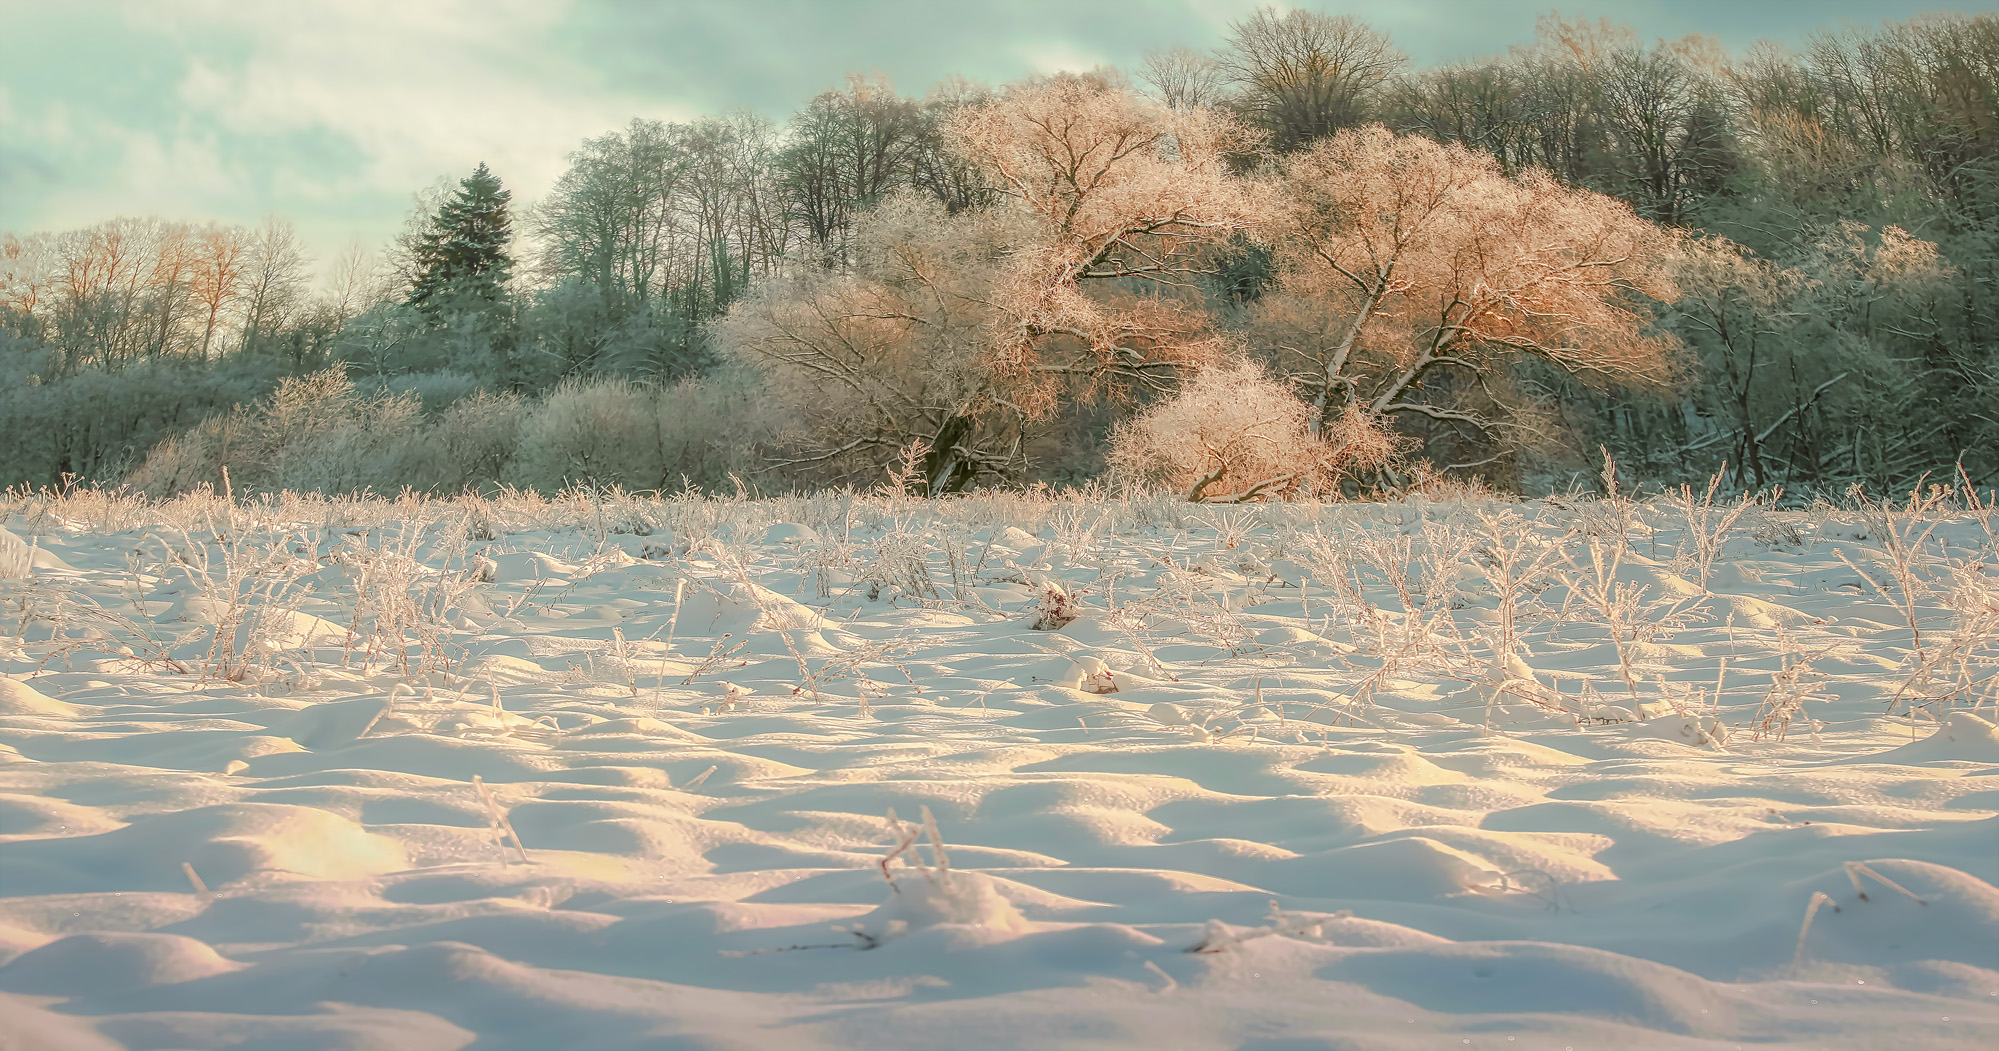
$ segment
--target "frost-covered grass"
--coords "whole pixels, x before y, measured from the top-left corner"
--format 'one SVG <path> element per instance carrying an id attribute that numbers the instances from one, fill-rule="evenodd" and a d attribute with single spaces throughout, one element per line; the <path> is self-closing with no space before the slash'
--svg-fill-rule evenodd
<path id="1" fill-rule="evenodd" d="M 1668 498 L 1203 507 L 1178 499 L 1013 493 L 934 502 L 852 492 L 766 500 L 648 499 L 615 492 L 447 500 L 187 497 L 159 504 L 94 491 L 0 499 L 0 1029 L 52 1047 L 442 1047 L 1349 1047 L 1983 1046 L 1999 1018 L 1999 737 L 1999 545 L 1988 499 L 1942 488 L 1897 501 L 1779 510 L 1689 490 Z"/>

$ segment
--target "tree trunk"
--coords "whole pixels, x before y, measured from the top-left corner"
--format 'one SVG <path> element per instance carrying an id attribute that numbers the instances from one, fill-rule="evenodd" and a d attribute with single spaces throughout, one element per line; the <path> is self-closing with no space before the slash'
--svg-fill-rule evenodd
<path id="1" fill-rule="evenodd" d="M 976 474 L 976 467 L 964 458 L 958 447 L 970 434 L 973 428 L 973 417 L 969 414 L 960 414 L 946 420 L 931 441 L 923 465 L 930 496 L 934 498 L 948 493 L 965 491 Z"/>

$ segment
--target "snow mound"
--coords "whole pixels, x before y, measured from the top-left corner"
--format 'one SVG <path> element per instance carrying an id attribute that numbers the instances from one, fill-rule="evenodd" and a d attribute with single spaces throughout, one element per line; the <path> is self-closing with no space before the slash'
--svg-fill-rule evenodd
<path id="1" fill-rule="evenodd" d="M 234 971 L 244 966 L 223 958 L 208 944 L 192 938 L 164 933 L 92 933 L 62 938 L 17 957 L 0 971 L 0 987 L 13 992 L 40 995 L 71 996 L 117 992 L 184 982 Z"/>
<path id="2" fill-rule="evenodd" d="M 256 875 L 333 880 L 360 879 L 408 867 L 404 851 L 395 840 L 366 832 L 357 823 L 320 808 L 246 801 L 138 817 L 126 827 L 96 835 L 9 843 L 0 854 L 0 883 L 15 893 L 54 893 L 87 890 L 191 890 L 182 865 L 190 864 L 209 887 L 215 888 Z"/>
<path id="3" fill-rule="evenodd" d="M 764 533 L 763 544 L 775 546 L 795 546 L 818 541 L 819 535 L 808 526 L 794 523 L 777 523 L 770 526 Z"/>
<path id="4" fill-rule="evenodd" d="M 1034 664 L 1015 677 L 1015 682 L 1023 686 L 1050 685 L 1092 694 L 1114 693 L 1135 688 L 1146 681 L 1128 672 L 1115 670 L 1098 657 L 1085 655 L 1056 657 Z"/>
<path id="5" fill-rule="evenodd" d="M 1733 1018 L 1732 1005 L 1715 984 L 1672 967 L 1593 948 L 1534 942 L 1486 942 L 1360 951 L 1318 971 L 1316 977 L 1352 983 L 1430 1011 L 1454 1014 L 1511 1014 L 1578 1013 L 1690 1036 L 1725 1029 Z"/>
<path id="6" fill-rule="evenodd" d="M 29 577 L 32 566 L 32 558 L 29 545 L 9 530 L 0 526 L 0 579 Z"/>
<path id="7" fill-rule="evenodd" d="M 1846 759 L 1846 763 L 1883 763 L 1903 765 L 1918 765 L 1941 762 L 1999 763 L 1999 727 L 1968 712 L 1954 711 L 1946 714 L 1935 731 L 1927 738 L 1870 755 Z"/>
<path id="8" fill-rule="evenodd" d="M 364 697 L 335 701 L 322 701 L 294 711 L 287 712 L 267 724 L 267 729 L 292 740 L 307 749 L 322 750 L 353 742 L 374 726 L 392 705 L 387 697 Z"/>
<path id="9" fill-rule="evenodd" d="M 0 716 L 19 716 L 73 719 L 79 717 L 80 711 L 76 706 L 48 697 L 27 684 L 14 679 L 0 678 Z"/>
<path id="10" fill-rule="evenodd" d="M 682 637 L 714 637 L 726 634 L 739 637 L 757 629 L 786 630 L 820 628 L 825 623 L 819 614 L 795 600 L 757 585 L 731 581 L 724 590 L 691 587 L 683 598 L 679 613 L 678 630 Z"/>
<path id="11" fill-rule="evenodd" d="M 1805 960 L 1870 967 L 1925 961 L 1946 961 L 1990 968 L 1999 965 L 1999 887 L 1953 867 L 1898 857 L 1862 862 L 1867 871 L 1854 873 L 1868 898 L 1860 900 L 1847 873 L 1830 870 L 1812 884 L 1832 893 L 1840 911 L 1820 910 L 1805 940 Z M 1910 893 L 1906 894 L 1880 883 L 1874 874 L 1892 881 Z"/>

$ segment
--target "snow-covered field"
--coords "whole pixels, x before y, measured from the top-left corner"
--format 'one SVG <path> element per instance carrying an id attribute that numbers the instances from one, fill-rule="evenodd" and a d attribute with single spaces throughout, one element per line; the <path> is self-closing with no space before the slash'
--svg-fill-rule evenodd
<path id="1" fill-rule="evenodd" d="M 28 1049 L 1249 1049 L 1963 1048 L 1999 1046 L 1999 560 L 1992 514 L 1953 496 L 1903 511 L 1866 506 L 1779 512 L 1659 500 L 1199 508 L 1176 502 L 997 496 L 937 504 L 875 496 L 769 500 L 272 501 L 235 508 L 206 497 L 153 506 L 90 493 L 0 505 L 0 1048 Z"/>

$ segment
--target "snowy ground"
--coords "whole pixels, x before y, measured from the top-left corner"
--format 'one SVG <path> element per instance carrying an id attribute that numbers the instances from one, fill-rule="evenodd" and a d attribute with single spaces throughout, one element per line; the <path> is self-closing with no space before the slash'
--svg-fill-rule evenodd
<path id="1" fill-rule="evenodd" d="M 1779 512 L 1608 502 L 1201 509 L 1169 502 L 994 497 L 949 504 L 837 496 L 766 502 L 272 502 L 241 510 L 196 498 L 157 508 L 89 494 L 0 505 L 0 1048 L 23 1049 L 1251 1049 L 1962 1048 L 1999 1046 L 1999 563 L 1989 514 L 1955 500 L 1899 514 L 1873 508 Z"/>

